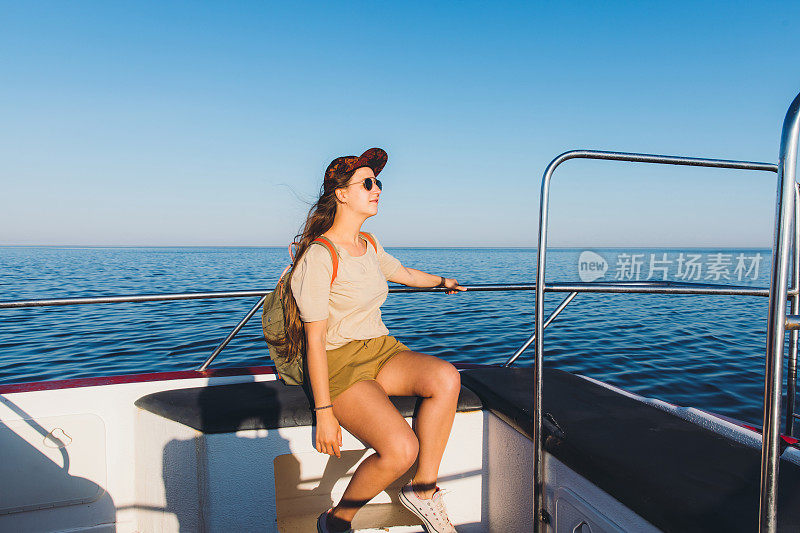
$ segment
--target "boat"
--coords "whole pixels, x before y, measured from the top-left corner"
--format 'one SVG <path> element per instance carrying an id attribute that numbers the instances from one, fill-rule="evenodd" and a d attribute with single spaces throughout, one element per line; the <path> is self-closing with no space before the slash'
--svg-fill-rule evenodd
<path id="1" fill-rule="evenodd" d="M 440 472 L 440 487 L 452 491 L 447 501 L 450 516 L 459 532 L 573 532 L 800 531 L 800 447 L 794 434 L 797 345 L 800 322 L 800 215 L 800 191 L 795 181 L 800 130 L 800 93 L 785 117 L 778 164 L 588 150 L 569 151 L 556 157 L 543 173 L 535 284 L 468 286 L 470 291 L 526 290 L 536 292 L 535 318 L 531 337 L 502 365 L 461 364 L 462 389 L 455 421 Z M 0 309 L 215 298 L 258 298 L 257 302 L 197 370 L 0 385 L 0 531 L 139 532 L 313 532 L 315 518 L 341 496 L 353 470 L 371 451 L 345 431 L 341 459 L 320 454 L 313 447 L 314 422 L 301 388 L 283 384 L 272 366 L 214 369 L 209 366 L 261 306 L 266 290 L 74 298 L 0 302 Z M 545 274 L 550 184 L 559 165 L 576 158 L 665 165 L 680 165 L 775 173 L 778 179 L 770 288 L 680 282 L 547 282 Z M 759 428 L 708 412 L 637 395 L 596 380 L 544 366 L 545 330 L 577 295 L 584 292 L 749 296 L 768 296 L 763 427 Z M 358 531 L 422 532 L 419 521 L 398 503 L 399 480 L 361 510 L 352 525 Z M 792 336 L 788 356 L 786 420 L 781 434 L 784 341 L 787 331 Z M 565 298 L 546 319 L 543 305 L 545 293 L 565 293 Z M 409 421 L 418 402 L 414 397 L 391 398 Z M 521 367 L 514 364 L 528 347 L 534 347 L 533 367 Z M 393 293 L 422 291 L 393 287 Z"/>

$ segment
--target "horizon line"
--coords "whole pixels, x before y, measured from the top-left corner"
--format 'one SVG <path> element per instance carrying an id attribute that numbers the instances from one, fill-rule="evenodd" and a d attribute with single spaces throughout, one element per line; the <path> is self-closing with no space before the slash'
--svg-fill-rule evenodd
<path id="1" fill-rule="evenodd" d="M 149 245 L 137 244 L 133 245 L 95 244 L 0 244 L 0 248 L 71 248 L 75 249 L 86 248 L 116 248 L 125 249 L 148 248 L 248 248 L 259 249 L 263 248 L 278 249 L 285 249 L 287 245 L 220 245 L 216 244 L 198 245 Z M 772 249 L 772 246 L 737 245 L 670 245 L 666 246 L 652 245 L 638 245 L 566 246 L 553 245 L 546 248 L 549 250 L 592 250 L 615 249 L 664 249 L 668 250 L 691 249 Z M 430 249 L 538 249 L 537 245 L 458 245 L 440 246 L 426 245 L 386 245 L 385 248 Z"/>

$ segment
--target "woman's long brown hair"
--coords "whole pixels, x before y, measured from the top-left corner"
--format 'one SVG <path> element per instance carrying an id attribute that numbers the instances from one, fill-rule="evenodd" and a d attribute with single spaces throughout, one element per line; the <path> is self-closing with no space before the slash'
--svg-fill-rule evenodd
<path id="1" fill-rule="evenodd" d="M 306 341 L 304 328 L 296 301 L 291 291 L 290 280 L 297 266 L 313 241 L 329 229 L 333 223 L 337 208 L 336 189 L 346 186 L 356 169 L 349 172 L 332 174 L 328 179 L 323 181 L 318 200 L 311 208 L 301 232 L 295 237 L 296 248 L 294 261 L 288 273 L 281 281 L 276 290 L 283 290 L 281 295 L 284 314 L 285 335 L 278 338 L 268 338 L 267 341 L 276 349 L 279 354 L 292 362 L 305 353 Z"/>

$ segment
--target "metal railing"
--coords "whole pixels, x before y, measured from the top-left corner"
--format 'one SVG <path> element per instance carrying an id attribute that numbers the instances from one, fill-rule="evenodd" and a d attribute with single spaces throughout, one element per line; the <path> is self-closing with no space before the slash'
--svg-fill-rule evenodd
<path id="1" fill-rule="evenodd" d="M 796 189 L 796 173 L 798 150 L 798 142 L 800 138 L 800 94 L 798 94 L 788 109 L 782 129 L 778 168 L 778 184 L 770 286 L 770 298 L 767 334 L 762 448 L 759 529 L 764 532 L 773 532 L 777 530 L 777 499 L 780 450 L 779 434 L 781 399 L 781 383 L 786 317 L 786 296 L 788 292 L 789 262 L 792 223 L 795 209 L 794 204 Z"/>
<path id="2" fill-rule="evenodd" d="M 700 295 L 770 296 L 768 288 L 685 282 L 647 281 L 631 281 L 629 282 L 598 282 L 584 283 L 562 282 L 549 284 L 546 288 L 546 292 L 562 293 L 566 291 L 570 293 L 559 305 L 545 322 L 544 327 L 548 326 L 579 293 L 667 294 Z M 228 291 L 208 291 L 204 292 L 106 296 L 6 301 L 0 301 L 0 309 L 9 309 L 118 303 L 135 303 L 234 298 L 260 297 L 259 299 L 197 370 L 205 371 L 215 359 L 256 313 L 270 290 L 256 290 Z M 464 286 L 471 292 L 520 291 L 535 291 L 535 284 L 475 284 Z M 389 287 L 389 293 L 445 292 L 445 288 Z M 536 338 L 534 333 L 525 342 L 502 366 L 510 366 L 526 351 Z M 791 290 L 789 296 L 798 297 L 798 290 Z"/>
<path id="3" fill-rule="evenodd" d="M 545 322 L 544 317 L 544 295 L 548 288 L 545 282 L 550 183 L 556 169 L 563 163 L 571 159 L 588 159 L 774 172 L 778 173 L 778 187 L 772 261 L 772 270 L 769 293 L 770 298 L 767 334 L 759 521 L 760 532 L 773 532 L 777 530 L 777 490 L 779 455 L 779 426 L 781 391 L 781 375 L 785 326 L 793 320 L 786 317 L 786 301 L 790 293 L 788 286 L 788 265 L 791 242 L 790 232 L 794 210 L 795 174 L 797 161 L 798 133 L 800 129 L 800 93 L 789 107 L 783 127 L 779 165 L 753 162 L 583 150 L 566 152 L 555 158 L 548 166 L 543 175 L 540 202 L 534 336 L 530 341 L 535 342 L 534 377 L 534 423 L 533 442 L 534 482 L 533 491 L 535 530 L 540 532 L 548 521 L 545 508 L 543 484 L 542 413 L 542 372 Z M 796 300 L 793 299 L 793 309 L 797 312 Z"/>

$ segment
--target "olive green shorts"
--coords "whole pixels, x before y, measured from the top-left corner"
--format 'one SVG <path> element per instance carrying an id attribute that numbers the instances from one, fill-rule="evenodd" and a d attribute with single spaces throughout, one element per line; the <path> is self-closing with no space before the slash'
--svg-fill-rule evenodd
<path id="1" fill-rule="evenodd" d="M 383 366 L 395 355 L 400 352 L 410 349 L 392 336 L 385 335 L 381 337 L 371 339 L 352 341 L 338 348 L 327 351 L 328 369 L 331 401 L 352 385 L 362 380 L 374 380 Z"/>

